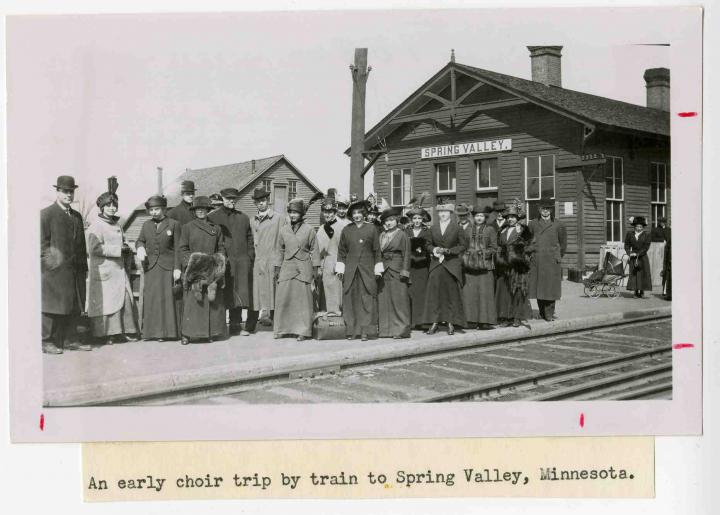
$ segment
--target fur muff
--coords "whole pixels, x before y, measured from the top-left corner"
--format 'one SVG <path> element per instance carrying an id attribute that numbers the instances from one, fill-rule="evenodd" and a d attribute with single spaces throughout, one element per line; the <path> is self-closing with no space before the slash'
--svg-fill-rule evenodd
<path id="1" fill-rule="evenodd" d="M 523 225 L 520 237 L 508 246 L 507 257 L 507 266 L 511 269 L 522 274 L 529 272 L 530 266 L 529 247 L 532 239 L 532 235 L 528 227 Z"/>
<path id="2" fill-rule="evenodd" d="M 207 287 L 208 300 L 212 302 L 216 297 L 218 285 L 223 286 L 226 266 L 226 259 L 224 255 L 220 254 L 207 254 L 196 252 L 191 254 L 187 265 L 183 283 L 184 290 L 192 290 L 196 299 L 201 302 L 204 287 Z"/>

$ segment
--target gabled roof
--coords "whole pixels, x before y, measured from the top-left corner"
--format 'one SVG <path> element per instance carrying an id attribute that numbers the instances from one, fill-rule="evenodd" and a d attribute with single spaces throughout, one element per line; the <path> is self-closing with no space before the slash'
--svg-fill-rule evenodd
<path id="1" fill-rule="evenodd" d="M 670 117 L 669 112 L 559 87 L 547 86 L 541 83 L 474 67 L 456 63 L 457 69 L 467 71 L 492 85 L 504 86 L 513 92 L 523 94 L 594 123 L 601 124 L 606 126 L 668 136 L 670 135 Z"/>
<path id="2" fill-rule="evenodd" d="M 375 138 L 383 135 L 381 130 L 410 104 L 419 98 L 430 85 L 434 84 L 452 69 L 535 104 L 589 125 L 600 125 L 611 130 L 628 130 L 663 136 L 670 136 L 670 116 L 667 112 L 599 96 L 553 86 L 547 86 L 541 83 L 466 65 L 455 62 L 450 62 L 440 70 L 364 135 L 367 149 L 375 145 Z"/>
<path id="3" fill-rule="evenodd" d="M 235 187 L 242 193 L 263 175 L 270 170 L 278 163 L 284 160 L 289 167 L 301 178 L 307 183 L 315 193 L 320 190 L 283 155 L 278 155 L 249 161 L 199 169 L 189 169 L 181 175 L 163 190 L 168 200 L 168 205 L 174 205 L 180 201 L 180 186 L 182 181 L 190 180 L 195 183 L 198 195 L 209 195 L 213 193 L 218 193 L 222 188 Z"/>

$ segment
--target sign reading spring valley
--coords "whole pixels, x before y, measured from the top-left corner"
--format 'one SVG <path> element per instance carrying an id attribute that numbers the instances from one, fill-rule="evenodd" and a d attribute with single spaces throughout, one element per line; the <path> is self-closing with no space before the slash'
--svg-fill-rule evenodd
<path id="1" fill-rule="evenodd" d="M 512 151 L 512 139 L 499 139 L 497 140 L 491 140 L 430 147 L 421 148 L 421 159 L 455 156 L 493 152 Z"/>

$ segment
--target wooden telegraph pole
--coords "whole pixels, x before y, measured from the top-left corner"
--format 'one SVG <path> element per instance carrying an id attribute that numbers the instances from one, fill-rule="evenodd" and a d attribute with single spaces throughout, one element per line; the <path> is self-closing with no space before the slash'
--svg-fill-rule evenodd
<path id="1" fill-rule="evenodd" d="M 354 64 L 350 66 L 353 85 L 351 131 L 350 176 L 349 193 L 356 193 L 360 198 L 364 198 L 364 180 L 363 176 L 364 166 L 365 107 L 366 85 L 369 73 L 372 69 L 367 66 L 367 48 L 355 48 Z"/>

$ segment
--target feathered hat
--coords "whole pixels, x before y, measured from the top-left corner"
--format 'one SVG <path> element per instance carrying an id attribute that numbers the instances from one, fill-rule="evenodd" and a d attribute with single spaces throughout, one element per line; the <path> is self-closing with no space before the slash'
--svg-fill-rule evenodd
<path id="1" fill-rule="evenodd" d="M 332 210 L 336 211 L 338 206 L 337 197 L 337 190 L 334 188 L 330 188 L 327 193 L 324 197 L 322 202 L 321 209 L 324 210 Z"/>
<path id="2" fill-rule="evenodd" d="M 118 204 L 118 197 L 116 193 L 119 186 L 117 179 L 114 175 L 108 178 L 108 188 L 106 192 L 104 192 L 97 198 L 96 203 L 100 211 L 105 206 L 112 203 L 116 205 Z"/>
<path id="3" fill-rule="evenodd" d="M 429 192 L 422 192 L 418 198 L 412 198 L 407 206 L 408 210 L 406 212 L 407 215 L 411 220 L 413 216 L 418 215 L 422 216 L 425 222 L 427 223 L 431 221 L 431 215 L 427 210 L 422 207 L 424 203 L 430 196 Z"/>
<path id="4" fill-rule="evenodd" d="M 452 199 L 444 197 L 438 197 L 437 200 L 436 211 L 446 211 L 455 212 L 455 205 Z"/>
<path id="5" fill-rule="evenodd" d="M 287 212 L 294 211 L 304 215 L 312 204 L 324 197 L 323 192 L 317 191 L 310 200 L 306 203 L 304 199 L 300 198 L 295 198 L 289 201 L 287 207 Z"/>
<path id="6" fill-rule="evenodd" d="M 510 204 L 505 213 L 505 217 L 514 216 L 519 220 L 525 218 L 524 206 L 522 201 L 518 198 L 515 198 Z"/>

